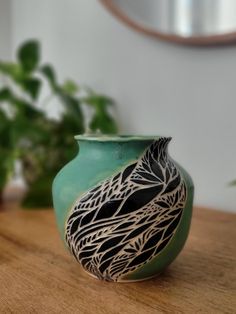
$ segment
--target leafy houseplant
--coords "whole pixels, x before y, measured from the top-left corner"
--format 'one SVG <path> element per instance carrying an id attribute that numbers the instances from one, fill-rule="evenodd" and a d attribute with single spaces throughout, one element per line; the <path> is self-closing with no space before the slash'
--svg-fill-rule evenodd
<path id="1" fill-rule="evenodd" d="M 23 174 L 28 187 L 28 191 L 22 205 L 29 207 L 51 206 L 51 187 L 52 179 L 59 169 L 75 155 L 77 148 L 73 138 L 73 134 L 80 134 L 86 131 L 93 132 L 99 132 L 109 134 L 117 132 L 117 126 L 108 108 L 114 105 L 114 100 L 106 96 L 98 94 L 87 88 L 82 90 L 73 80 L 67 80 L 63 84 L 59 83 L 53 66 L 49 64 L 40 64 L 41 51 L 39 41 L 30 39 L 18 48 L 15 62 L 8 62 L 0 61 L 0 73 L 1 77 L 0 86 L 0 201 L 2 197 L 2 191 L 14 171 L 15 160 L 20 160 L 23 170 Z M 58 120 L 49 118 L 45 110 L 45 103 L 41 98 L 43 84 L 49 85 L 50 99 L 54 98 L 63 105 L 63 111 Z M 89 117 L 85 117 L 86 111 L 90 113 Z M 51 100 L 48 105 L 53 105 Z"/>

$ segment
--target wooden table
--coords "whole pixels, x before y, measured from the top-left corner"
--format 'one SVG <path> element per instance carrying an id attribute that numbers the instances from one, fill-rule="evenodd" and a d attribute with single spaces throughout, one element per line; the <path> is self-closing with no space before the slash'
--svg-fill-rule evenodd
<path id="1" fill-rule="evenodd" d="M 0 313 L 51 313 L 90 313 L 100 314 L 109 313 L 142 313 L 146 314 L 153 313 L 236 313 L 236 215 L 212 210 L 195 208 L 190 235 L 183 251 L 171 266 L 160 276 L 151 280 L 135 283 L 111 283 L 101 282 L 88 276 L 64 248 L 57 231 L 53 212 L 49 210 L 29 211 L 5 209 L 0 212 Z"/>

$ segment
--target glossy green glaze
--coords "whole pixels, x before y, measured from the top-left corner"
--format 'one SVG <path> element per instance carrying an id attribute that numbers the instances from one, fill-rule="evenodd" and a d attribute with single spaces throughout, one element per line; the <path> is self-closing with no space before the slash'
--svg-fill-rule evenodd
<path id="1" fill-rule="evenodd" d="M 55 178 L 53 184 L 53 202 L 56 213 L 57 222 L 61 237 L 64 239 L 65 228 L 64 230 L 65 221 L 72 206 L 78 197 L 95 185 L 119 171 L 128 164 L 139 158 L 144 152 L 146 148 L 150 145 L 154 138 L 145 137 L 140 140 L 138 138 L 131 141 L 125 138 L 113 138 L 106 140 L 108 138 L 96 138 L 93 142 L 92 138 L 78 138 L 79 150 L 77 156 L 60 171 Z"/>
<path id="2" fill-rule="evenodd" d="M 65 226 L 68 216 L 76 201 L 85 193 L 107 179 L 124 170 L 124 168 L 140 159 L 141 157 L 154 140 L 158 140 L 159 136 L 153 137 L 142 137 L 138 136 L 134 137 L 88 137 L 78 136 L 77 139 L 79 143 L 79 154 L 61 170 L 56 177 L 53 184 L 53 198 L 57 221 L 61 237 L 65 242 Z M 185 183 L 187 190 L 187 198 L 180 222 L 173 237 L 169 243 L 160 253 L 145 264 L 134 271 L 124 275 L 119 281 L 129 281 L 142 280 L 153 276 L 159 273 L 173 261 L 181 250 L 187 238 L 191 220 L 193 196 L 193 184 L 191 178 L 182 167 L 175 163 Z"/>

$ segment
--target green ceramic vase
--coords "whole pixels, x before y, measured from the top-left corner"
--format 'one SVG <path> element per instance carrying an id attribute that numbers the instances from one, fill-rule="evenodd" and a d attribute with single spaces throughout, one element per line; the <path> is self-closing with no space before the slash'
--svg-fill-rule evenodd
<path id="1" fill-rule="evenodd" d="M 101 280 L 120 282 L 144 280 L 157 275 L 173 261 L 182 249 L 188 234 L 191 220 L 193 196 L 193 183 L 187 172 L 168 155 L 167 148 L 170 138 L 154 136 L 93 136 L 76 136 L 79 146 L 79 152 L 75 159 L 68 163 L 57 175 L 53 184 L 53 198 L 57 221 L 61 237 L 69 250 L 87 273 Z"/>

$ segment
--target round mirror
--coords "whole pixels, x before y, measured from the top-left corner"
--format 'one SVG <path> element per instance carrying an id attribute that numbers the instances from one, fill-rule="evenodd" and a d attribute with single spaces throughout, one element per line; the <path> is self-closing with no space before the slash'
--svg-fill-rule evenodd
<path id="1" fill-rule="evenodd" d="M 100 0 L 106 7 L 109 11 L 126 24 L 136 30 L 143 33 L 163 39 L 182 43 L 193 44 L 218 44 L 236 42 L 236 0 Z"/>

